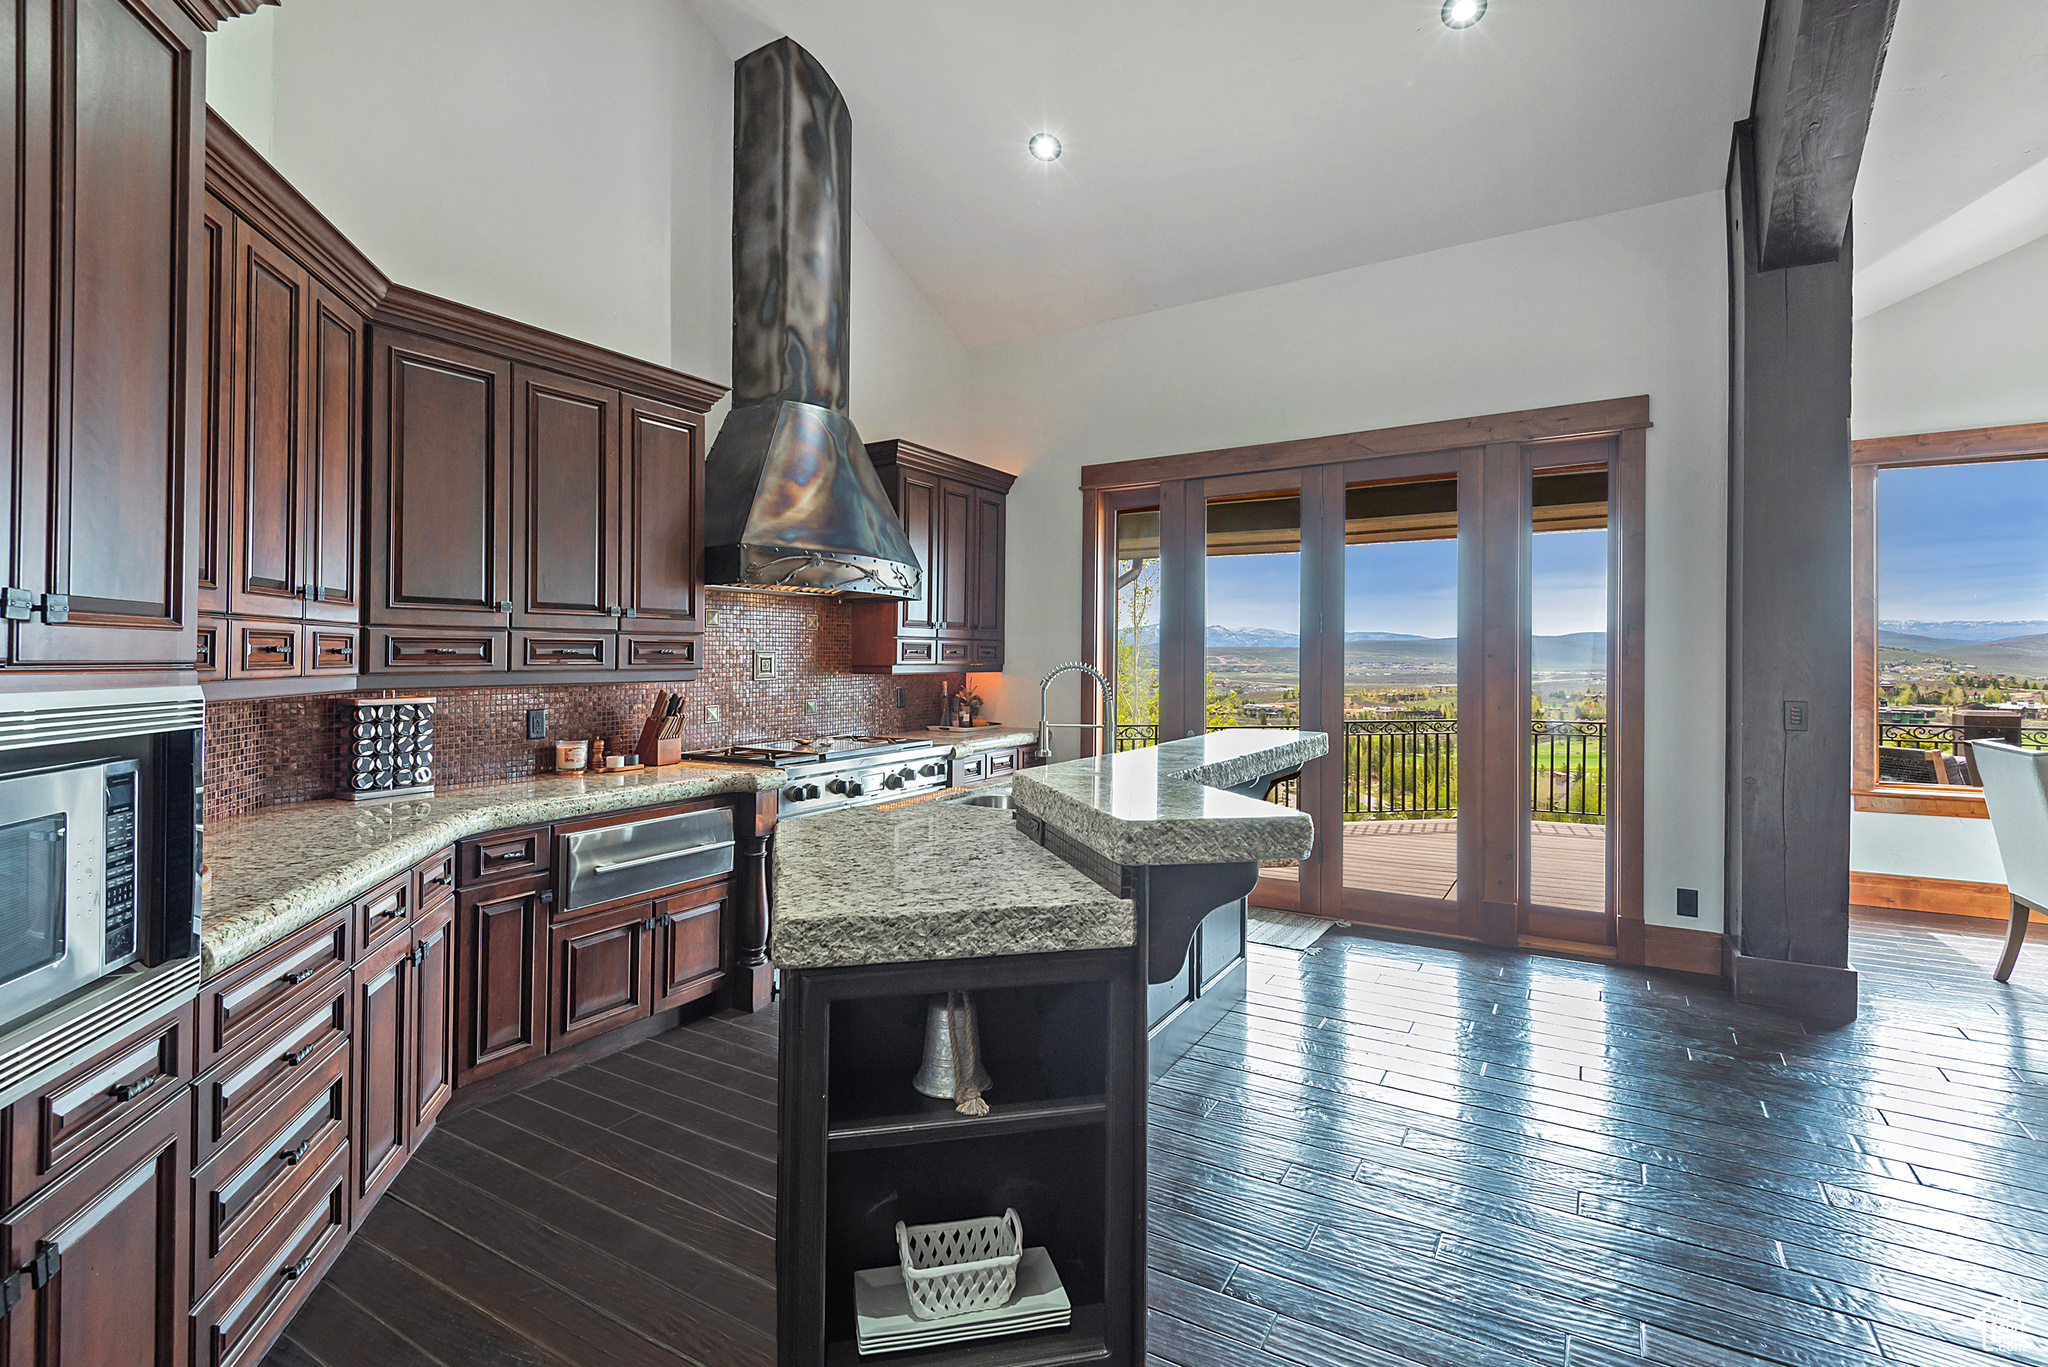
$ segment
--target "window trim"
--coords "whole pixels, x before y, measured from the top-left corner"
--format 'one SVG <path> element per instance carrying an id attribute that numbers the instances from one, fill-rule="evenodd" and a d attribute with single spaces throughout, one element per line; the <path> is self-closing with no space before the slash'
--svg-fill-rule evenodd
<path id="1" fill-rule="evenodd" d="M 2048 457 L 2048 422 L 1861 439 L 1851 443 L 1852 517 L 1852 798 L 1855 811 L 1987 818 L 1981 789 L 1950 785 L 1886 784 L 1877 779 L 1878 632 L 1876 491 L 1879 473 L 1886 468 L 1968 464 Z"/>

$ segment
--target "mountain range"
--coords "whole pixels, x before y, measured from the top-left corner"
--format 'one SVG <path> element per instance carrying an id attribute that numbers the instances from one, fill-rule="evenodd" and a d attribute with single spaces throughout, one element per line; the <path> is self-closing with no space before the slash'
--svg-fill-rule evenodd
<path id="1" fill-rule="evenodd" d="M 1278 631 L 1267 628 L 1237 628 L 1211 625 L 1206 632 L 1206 644 L 1248 647 L 1299 647 L 1299 634 Z M 1433 639 L 1410 634 L 1362 631 L 1345 633 L 1345 642 L 1378 641 L 1420 641 Z M 1148 641 L 1156 637 L 1156 631 L 1148 634 Z"/>
<path id="2" fill-rule="evenodd" d="M 1880 633 L 1884 635 L 1930 638 L 1943 643 L 2007 642 L 2017 638 L 2037 636 L 2048 632 L 2048 620 L 2008 620 L 2004 621 L 1891 619 L 1878 622 Z"/>

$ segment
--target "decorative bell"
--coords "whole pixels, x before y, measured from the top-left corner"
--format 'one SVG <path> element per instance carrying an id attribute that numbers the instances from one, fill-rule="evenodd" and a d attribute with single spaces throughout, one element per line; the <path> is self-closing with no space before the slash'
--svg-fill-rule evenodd
<path id="1" fill-rule="evenodd" d="M 981 1062 L 977 1017 L 971 998 L 963 991 L 930 998 L 927 1011 L 927 1023 L 922 1062 L 912 1084 L 923 1095 L 956 1102 L 956 1109 L 966 1115 L 986 1115 L 989 1107 L 980 1094 L 992 1088 L 992 1082 Z"/>

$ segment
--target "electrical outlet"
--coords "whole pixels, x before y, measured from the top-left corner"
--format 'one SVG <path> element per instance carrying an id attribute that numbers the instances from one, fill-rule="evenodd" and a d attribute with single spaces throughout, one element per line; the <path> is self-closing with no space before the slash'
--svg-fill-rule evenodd
<path id="1" fill-rule="evenodd" d="M 806 700 L 804 704 L 805 716 L 813 716 L 817 715 L 818 709 L 816 702 L 811 700 Z"/>
<path id="2" fill-rule="evenodd" d="M 709 723 L 717 723 L 720 719 L 720 710 L 719 705 L 707 705 L 704 709 L 704 722 Z"/>
<path id="3" fill-rule="evenodd" d="M 1700 917 L 1699 902 L 1699 893 L 1697 889 L 1678 888 L 1677 892 L 1676 914 L 1683 918 L 1696 918 Z"/>
<path id="4" fill-rule="evenodd" d="M 1784 729 L 1789 732 L 1794 731 L 1804 731 L 1808 729 L 1808 721 L 1809 703 L 1803 700 L 1786 700 L 1784 704 Z"/>
<path id="5" fill-rule="evenodd" d="M 531 740 L 545 739 L 547 734 L 546 723 L 546 712 L 544 708 L 527 709 L 526 716 L 526 737 Z"/>
<path id="6" fill-rule="evenodd" d="M 898 709 L 904 709 L 907 705 L 907 693 L 905 688 L 898 687 L 894 689 L 895 705 Z"/>

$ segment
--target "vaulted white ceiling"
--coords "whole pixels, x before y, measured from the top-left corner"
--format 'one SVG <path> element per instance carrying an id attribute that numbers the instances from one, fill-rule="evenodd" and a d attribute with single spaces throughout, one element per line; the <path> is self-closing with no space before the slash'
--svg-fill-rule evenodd
<path id="1" fill-rule="evenodd" d="M 787 32 L 815 54 L 841 85 L 855 117 L 855 205 L 910 277 L 968 346 L 988 345 L 1716 189 L 1724 178 L 1730 125 L 1746 114 L 1764 0 L 1495 0 L 1477 27 L 1456 33 L 1440 23 L 1438 0 L 692 0 L 735 54 Z M 1030 160 L 1024 144 L 1037 131 L 1055 132 L 1067 150 L 1051 167 Z"/>
<path id="2" fill-rule="evenodd" d="M 2048 4 L 2038 0 L 1902 0 L 1875 103 L 1855 198 L 1856 308 L 1859 316 L 1887 306 L 2048 233 Z"/>

